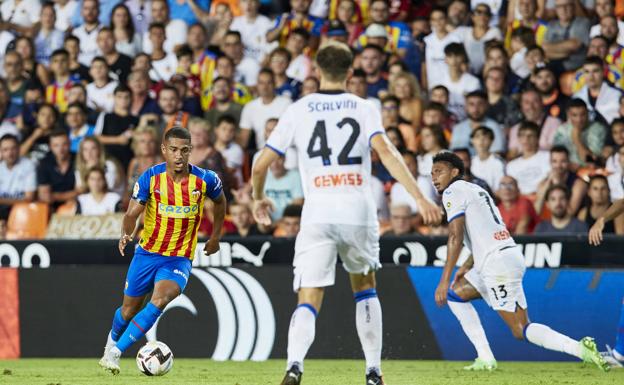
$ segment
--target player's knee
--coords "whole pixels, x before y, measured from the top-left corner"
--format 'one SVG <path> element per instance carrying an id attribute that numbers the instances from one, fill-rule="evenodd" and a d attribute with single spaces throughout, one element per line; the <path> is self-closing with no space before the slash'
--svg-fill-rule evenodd
<path id="1" fill-rule="evenodd" d="M 122 304 L 121 314 L 123 319 L 127 321 L 130 320 L 139 312 L 140 308 L 139 306 L 135 306 L 134 304 L 124 304 L 123 306 Z"/>

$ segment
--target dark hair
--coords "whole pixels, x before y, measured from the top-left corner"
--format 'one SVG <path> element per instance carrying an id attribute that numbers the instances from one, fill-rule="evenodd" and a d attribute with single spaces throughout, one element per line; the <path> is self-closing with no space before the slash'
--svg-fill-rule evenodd
<path id="1" fill-rule="evenodd" d="M 55 57 L 56 56 L 65 55 L 63 56 L 69 57 L 69 53 L 66 49 L 62 48 L 61 48 L 53 51 L 50 57 L 51 59 Z"/>
<path id="2" fill-rule="evenodd" d="M 598 39 L 603 40 L 603 41 L 608 47 L 609 43 L 609 42 L 607 38 L 603 35 L 597 35 L 595 36 L 590 38 L 590 41 L 594 39 Z"/>
<path id="3" fill-rule="evenodd" d="M 188 130 L 187 129 L 180 126 L 174 126 L 165 133 L 164 137 L 164 141 L 168 141 L 170 139 L 174 138 L 186 140 L 190 141 L 191 140 L 191 136 Z"/>
<path id="4" fill-rule="evenodd" d="M 217 83 L 219 81 L 223 81 L 227 82 L 229 87 L 231 87 L 232 83 L 231 79 L 221 76 L 217 76 L 213 81 L 212 83 L 213 85 Z"/>
<path id="5" fill-rule="evenodd" d="M 270 75 L 269 76 L 273 79 L 271 80 L 275 81 L 275 75 L 271 69 L 269 68 L 262 68 L 258 73 L 258 77 L 262 74 Z"/>
<path id="6" fill-rule="evenodd" d="M 535 44 L 534 44 L 527 47 L 527 53 L 535 50 L 539 51 L 542 55 L 543 56 L 545 56 L 545 52 L 543 48 L 542 47 Z"/>
<path id="7" fill-rule="evenodd" d="M 124 9 L 127 13 L 128 17 L 128 22 L 124 29 L 125 29 L 126 33 L 129 37 L 130 40 L 132 40 L 135 34 L 135 28 L 133 19 L 128 7 L 123 3 L 119 3 L 114 7 L 113 8 L 111 12 L 111 23 L 110 21 L 111 28 L 114 28 L 113 19 L 113 15 L 116 11 L 116 10 L 120 8 Z"/>
<path id="8" fill-rule="evenodd" d="M 550 150 L 550 154 L 557 153 L 565 153 L 567 158 L 569 158 L 569 151 L 565 146 L 561 145 L 554 145 Z"/>
<path id="9" fill-rule="evenodd" d="M 426 125 L 422 127 L 421 132 L 423 128 L 424 129 L 430 129 L 432 133 L 436 140 L 436 141 L 440 147 L 444 148 L 448 148 L 448 142 L 444 134 L 444 131 L 441 126 L 437 125 Z"/>
<path id="10" fill-rule="evenodd" d="M 450 167 L 458 170 L 459 172 L 458 177 L 463 176 L 465 172 L 464 165 L 463 161 L 455 154 L 452 152 L 447 151 L 443 151 L 434 156 L 433 161 L 434 164 L 439 162 L 443 162 L 447 163 Z"/>
<path id="11" fill-rule="evenodd" d="M 381 103 L 382 105 L 388 102 L 393 102 L 397 104 L 398 105 L 400 105 L 400 101 L 399 98 L 394 95 L 390 94 L 382 98 Z"/>
<path id="12" fill-rule="evenodd" d="M 166 84 L 160 89 L 159 96 L 164 91 L 171 91 L 175 93 L 176 95 L 176 97 L 180 98 L 180 96 L 177 88 L 172 85 Z"/>
<path id="13" fill-rule="evenodd" d="M 207 30 L 205 26 L 202 24 L 197 22 L 195 23 L 194 23 L 187 27 L 190 32 L 190 29 L 195 28 L 200 28 L 204 34 L 205 35 L 207 34 Z"/>
<path id="14" fill-rule="evenodd" d="M 4 134 L 0 139 L 0 143 L 1 143 L 7 140 L 12 140 L 16 143 L 19 144 L 19 140 L 18 137 L 12 134 Z"/>
<path id="15" fill-rule="evenodd" d="M 85 104 L 78 102 L 72 102 L 74 103 L 70 103 L 67 107 L 67 111 L 72 108 L 78 108 L 84 116 L 87 116 L 88 112 L 87 106 Z"/>
<path id="16" fill-rule="evenodd" d="M 300 218 L 302 214 L 302 206 L 297 204 L 288 204 L 284 209 L 282 217 L 298 217 Z"/>
<path id="17" fill-rule="evenodd" d="M 423 111 L 431 110 L 438 111 L 444 114 L 448 114 L 446 113 L 448 112 L 445 106 L 437 102 L 430 102 L 424 107 Z M 443 85 L 442 87 L 444 87 L 446 91 L 446 89 Z"/>
<path id="18" fill-rule="evenodd" d="M 105 64 L 107 68 L 109 67 L 108 63 L 104 57 L 100 56 L 96 56 L 91 60 L 91 64 L 95 63 L 96 62 L 101 62 Z M 108 78 L 108 75 L 107 76 Z"/>
<path id="19" fill-rule="evenodd" d="M 113 33 L 113 29 L 111 27 L 107 26 L 103 26 L 103 28 L 102 26 L 98 32 L 98 35 L 103 32 L 108 32 Z"/>
<path id="20" fill-rule="evenodd" d="M 483 100 L 487 101 L 488 99 L 487 94 L 485 91 L 479 90 L 474 90 L 476 91 L 472 91 L 466 94 L 465 98 L 467 99 L 473 97 L 477 97 L 482 99 Z"/>
<path id="21" fill-rule="evenodd" d="M 132 92 L 130 88 L 125 84 L 119 84 L 114 90 L 113 94 L 115 95 L 118 93 L 128 93 L 132 94 Z"/>
<path id="22" fill-rule="evenodd" d="M 361 69 L 354 69 L 351 75 L 351 78 L 366 78 L 366 73 Z"/>
<path id="23" fill-rule="evenodd" d="M 48 108 L 52 110 L 54 115 L 54 119 L 55 121 L 53 125 L 53 126 L 56 125 L 56 121 L 58 120 L 59 116 L 59 112 L 56 107 L 53 104 L 45 102 L 41 104 L 40 104 L 37 110 L 37 114 L 44 108 Z"/>
<path id="24" fill-rule="evenodd" d="M 540 132 L 540 127 L 535 123 L 530 121 L 524 120 L 520 123 L 520 125 L 518 131 L 519 134 L 522 131 L 530 131 L 534 132 L 539 138 Z"/>
<path id="25" fill-rule="evenodd" d="M 105 190 L 108 190 L 108 184 L 106 178 L 106 173 L 105 168 L 99 165 L 95 165 L 87 169 L 87 170 L 84 176 L 84 182 L 85 186 L 86 186 L 88 178 L 91 173 L 96 172 L 100 174 L 104 181 L 104 186 Z"/>
<path id="26" fill-rule="evenodd" d="M 233 30 L 229 30 L 225 33 L 224 37 L 229 35 L 234 36 L 235 36 L 240 40 L 238 41 L 242 41 L 242 37 L 239 31 Z"/>
<path id="27" fill-rule="evenodd" d="M 391 132 L 395 134 L 399 140 L 399 142 L 397 146 L 396 147 L 398 151 L 402 153 L 405 151 L 406 145 L 405 140 L 403 136 L 398 128 L 394 126 L 393 126 L 386 128 L 386 135 Z"/>
<path id="28" fill-rule="evenodd" d="M 535 45 L 535 35 L 532 29 L 528 27 L 521 26 L 513 30 L 511 34 L 511 38 L 518 38 L 526 48 L 527 47 Z"/>
<path id="29" fill-rule="evenodd" d="M 464 45 L 461 43 L 451 43 L 447 45 L 446 45 L 444 49 L 444 52 L 445 56 L 460 56 L 465 61 L 467 61 L 467 54 Z"/>
<path id="30" fill-rule="evenodd" d="M 470 151 L 468 148 L 464 147 L 459 147 L 461 148 L 456 148 L 452 149 L 452 153 L 456 154 L 460 153 L 465 154 L 470 160 L 471 154 L 470 156 Z M 465 170 L 465 172 L 469 172 L 471 170 Z"/>
<path id="31" fill-rule="evenodd" d="M 56 128 L 50 132 L 49 137 L 50 141 L 53 138 L 63 136 L 68 138 L 69 136 L 67 132 L 64 128 Z"/>
<path id="32" fill-rule="evenodd" d="M 492 141 L 493 141 L 495 136 L 494 131 L 490 128 L 486 126 L 478 126 L 478 127 L 474 129 L 470 135 L 471 139 L 475 137 L 478 133 L 482 133 L 486 136 Z"/>
<path id="33" fill-rule="evenodd" d="M 218 126 L 223 123 L 225 123 L 233 125 L 236 127 L 237 125 L 237 120 L 230 115 L 226 114 L 221 116 L 217 119 L 216 126 Z"/>
<path id="34" fill-rule="evenodd" d="M 300 27 L 293 29 L 290 33 L 291 35 L 295 34 L 300 36 L 303 37 L 306 41 L 310 38 L 310 34 L 305 28 Z"/>
<path id="35" fill-rule="evenodd" d="M 447 87 L 443 85 L 436 85 L 438 86 L 434 86 L 431 90 L 431 92 L 435 90 L 442 90 L 446 95 L 448 98 L 450 95 L 450 93 Z"/>
<path id="36" fill-rule="evenodd" d="M 622 117 L 618 117 L 613 120 L 610 125 L 610 128 L 613 128 L 614 125 L 619 124 L 624 124 L 624 118 Z"/>
<path id="37" fill-rule="evenodd" d="M 346 44 L 335 42 L 331 42 L 318 50 L 315 60 L 324 76 L 331 81 L 342 81 L 346 78 L 348 71 L 352 64 L 353 60 L 353 54 Z"/>
<path id="38" fill-rule="evenodd" d="M 376 51 L 381 55 L 385 54 L 384 53 L 384 49 L 378 45 L 374 44 L 367 44 L 364 48 L 363 46 L 362 52 L 368 49 L 372 49 Z"/>
<path id="39" fill-rule="evenodd" d="M 446 18 L 447 14 L 447 10 L 446 7 L 438 6 L 433 6 L 429 14 L 430 16 L 435 12 L 439 12 L 444 14 Z"/>
<path id="40" fill-rule="evenodd" d="M 583 64 L 583 65 L 592 64 L 599 66 L 601 68 L 603 67 L 604 63 L 603 59 L 598 56 L 594 55 L 591 55 L 586 58 Z"/>
<path id="41" fill-rule="evenodd" d="M 161 29 L 166 32 L 166 28 L 164 24 L 162 23 L 156 22 L 154 22 L 150 24 L 148 30 L 149 31 L 151 32 L 152 29 L 157 28 Z"/>
<path id="42" fill-rule="evenodd" d="M 273 56 L 280 54 L 286 57 L 288 62 L 290 63 L 292 59 L 292 54 L 285 48 L 281 47 L 277 47 L 269 54 L 269 58 L 273 58 Z"/>
<path id="43" fill-rule="evenodd" d="M 188 44 L 183 44 L 176 49 L 175 53 L 177 58 L 179 59 L 184 56 L 193 56 L 193 51 Z"/>
<path id="44" fill-rule="evenodd" d="M 78 43 L 78 44 L 80 43 L 80 39 L 74 35 L 70 34 L 64 37 L 64 43 L 70 41 L 74 41 Z"/>
<path id="45" fill-rule="evenodd" d="M 568 102 L 566 110 L 570 110 L 572 108 L 583 108 L 586 110 L 587 110 L 587 106 L 585 102 L 582 99 L 578 98 L 573 98 Z"/>
<path id="46" fill-rule="evenodd" d="M 553 192 L 558 190 L 563 192 L 564 193 L 567 200 L 571 199 L 570 198 L 570 192 L 566 185 L 560 184 L 556 184 L 551 186 L 547 189 L 547 190 L 545 194 L 545 200 L 547 201 L 552 193 Z"/>

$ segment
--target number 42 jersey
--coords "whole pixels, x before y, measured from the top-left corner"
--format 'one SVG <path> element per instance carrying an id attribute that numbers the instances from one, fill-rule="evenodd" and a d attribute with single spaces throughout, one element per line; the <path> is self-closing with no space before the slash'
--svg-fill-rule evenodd
<path id="1" fill-rule="evenodd" d="M 301 223 L 323 223 L 377 226 L 376 208 L 370 184 L 371 172 L 371 162 L 370 141 L 373 136 L 384 133 L 379 110 L 370 102 L 347 92 L 322 91 L 304 97 L 289 106 L 283 114 L 267 142 L 266 146 L 282 155 L 291 147 L 295 147 L 298 155 L 298 162 L 305 199 Z"/>

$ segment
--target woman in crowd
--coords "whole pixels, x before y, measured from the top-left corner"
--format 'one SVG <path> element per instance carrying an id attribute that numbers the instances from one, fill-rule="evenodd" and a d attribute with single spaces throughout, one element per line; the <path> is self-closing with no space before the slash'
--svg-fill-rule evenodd
<path id="1" fill-rule="evenodd" d="M 118 52 L 126 55 L 132 58 L 142 51 L 142 42 L 140 34 L 136 33 L 134 24 L 128 8 L 125 4 L 121 3 L 113 8 L 111 16 L 111 27 L 113 31 L 116 43 L 115 46 Z"/>
<path id="2" fill-rule="evenodd" d="M 25 72 L 24 76 L 29 79 L 37 81 L 44 86 L 49 84 L 50 76 L 45 66 L 37 62 L 35 58 L 35 49 L 33 41 L 29 38 L 25 36 L 20 36 L 15 41 L 15 51 L 22 57 L 23 63 L 23 67 Z"/>
<path id="3" fill-rule="evenodd" d="M 590 178 L 589 186 L 586 199 L 587 203 L 578 213 L 577 218 L 587 224 L 589 229 L 596 221 L 596 219 L 603 215 L 611 204 L 609 185 L 606 177 L 602 175 L 595 175 Z M 604 233 L 619 234 L 624 234 L 624 216 L 618 216 L 617 218 L 604 224 Z"/>
<path id="4" fill-rule="evenodd" d="M 44 158 L 49 150 L 49 135 L 56 126 L 59 114 L 55 107 L 48 103 L 44 103 L 39 108 L 36 114 L 36 124 L 35 128 L 29 136 L 22 143 L 20 147 L 20 156 L 27 156 L 32 160 L 37 162 Z"/>
<path id="5" fill-rule="evenodd" d="M 426 126 L 421 129 L 420 138 L 420 150 L 417 158 L 419 170 L 419 174 L 430 177 L 432 165 L 433 165 L 433 157 L 439 152 L 448 148 L 448 144 L 443 131 L 439 126 Z"/>
<path id="6" fill-rule="evenodd" d="M 418 133 L 422 117 L 422 107 L 421 92 L 417 78 L 412 74 L 407 72 L 403 72 L 396 75 L 393 80 L 389 85 L 389 93 L 397 97 L 400 101 L 399 112 L 400 119 L 411 125 L 414 130 Z"/>
<path id="7" fill-rule="evenodd" d="M 83 182 L 86 187 L 86 192 L 77 196 L 77 200 L 76 213 L 84 215 L 102 215 L 121 211 L 121 198 L 118 193 L 109 191 L 107 185 L 106 173 L 104 169 L 98 166 L 93 166 L 86 171 Z"/>
<path id="8" fill-rule="evenodd" d="M 134 186 L 140 175 L 150 167 L 163 161 L 157 142 L 158 134 L 156 128 L 152 126 L 141 125 L 134 130 L 132 143 L 131 145 L 134 155 L 129 164 L 127 172 L 127 193 L 123 195 L 124 201 L 124 207 L 132 192 Z"/>
<path id="9" fill-rule="evenodd" d="M 102 144 L 96 137 L 86 137 L 81 141 L 76 159 L 76 180 L 77 188 L 84 191 L 89 187 L 84 184 L 87 174 L 92 168 L 97 167 L 104 170 L 107 184 L 111 190 L 121 195 L 124 191 L 124 178 L 120 168 L 116 162 L 107 158 Z"/>
<path id="10" fill-rule="evenodd" d="M 364 28 L 356 13 L 357 12 L 355 0 L 343 0 L 339 2 L 336 12 L 336 18 L 343 23 L 346 28 L 348 35 L 347 40 L 347 44 L 351 46 L 355 43 L 358 37 L 364 32 Z"/>

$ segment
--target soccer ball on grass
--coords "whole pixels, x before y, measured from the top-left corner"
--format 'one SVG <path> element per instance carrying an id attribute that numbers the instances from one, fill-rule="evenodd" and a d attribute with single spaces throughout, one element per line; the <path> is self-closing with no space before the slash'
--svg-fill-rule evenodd
<path id="1" fill-rule="evenodd" d="M 165 343 L 158 341 L 151 341 L 141 347 L 137 354 L 136 361 L 138 369 L 144 374 L 150 376 L 160 376 L 164 375 L 170 371 L 173 365 L 173 355 L 169 347 Z"/>

